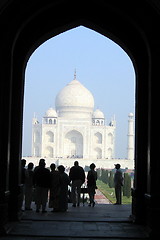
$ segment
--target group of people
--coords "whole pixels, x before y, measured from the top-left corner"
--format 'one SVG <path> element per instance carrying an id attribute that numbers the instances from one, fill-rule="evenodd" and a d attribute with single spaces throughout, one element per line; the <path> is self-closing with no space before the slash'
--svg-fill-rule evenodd
<path id="1" fill-rule="evenodd" d="M 50 170 L 45 167 L 46 166 L 45 159 L 40 159 L 39 165 L 34 168 L 34 163 L 29 163 L 27 167 L 25 167 L 26 163 L 26 159 L 21 159 L 21 183 L 23 187 L 23 194 L 25 197 L 25 210 L 32 210 L 31 204 L 34 199 L 36 206 L 36 210 L 37 214 L 41 209 L 43 213 L 46 212 L 46 205 L 49 198 L 49 205 L 48 203 L 49 208 L 53 208 L 52 212 L 63 212 L 67 211 L 68 207 L 68 186 L 71 186 L 71 199 L 73 204 L 72 207 L 80 206 L 80 199 L 81 187 L 83 183 L 84 183 L 86 179 L 84 170 L 79 164 L 76 160 L 73 167 L 71 167 L 69 174 L 65 173 L 65 167 L 61 164 L 56 170 L 56 166 L 53 162 L 50 166 Z M 87 175 L 87 187 L 90 200 L 89 206 L 94 207 L 95 203 L 94 198 L 96 186 L 97 174 L 95 170 L 95 165 L 93 162 L 90 166 L 90 170 Z"/>

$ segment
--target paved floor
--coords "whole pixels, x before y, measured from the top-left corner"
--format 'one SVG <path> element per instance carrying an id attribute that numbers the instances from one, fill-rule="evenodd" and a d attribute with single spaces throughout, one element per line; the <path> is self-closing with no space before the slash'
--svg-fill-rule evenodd
<path id="1" fill-rule="evenodd" d="M 100 239 L 146 239 L 147 235 L 144 227 L 137 225 L 133 224 L 129 216 L 130 215 L 131 205 L 120 205 L 122 206 L 107 204 L 98 204 L 93 208 L 86 205 L 75 208 L 74 209 L 70 203 L 69 208 L 67 212 L 63 213 L 54 213 L 50 212 L 44 213 L 37 213 L 34 211 L 24 212 L 22 220 L 18 222 L 12 224 L 12 229 L 7 237 L 1 239 L 4 240 L 16 240 L 14 239 L 25 240 L 37 239 L 44 240 L 53 239 L 62 240 L 79 239 L 83 240 Z"/>
<path id="2" fill-rule="evenodd" d="M 102 204 L 96 204 L 94 208 L 92 207 L 88 207 L 88 204 L 82 205 L 79 207 L 73 208 L 71 203 L 70 205 L 69 203 L 69 207 L 67 212 L 58 212 L 52 213 L 51 210 L 53 209 L 47 209 L 47 213 L 36 213 L 35 211 L 35 207 L 33 207 L 34 211 L 26 211 L 23 213 L 22 220 L 25 221 L 25 220 L 30 221 L 28 220 L 35 221 L 56 221 L 56 220 L 64 222 L 65 221 L 74 221 L 78 222 L 82 221 L 87 222 L 87 221 L 102 222 L 131 222 L 130 216 L 131 212 L 131 205 L 122 205 Z"/>
<path id="3" fill-rule="evenodd" d="M 36 213 L 34 204 L 33 206 L 34 211 L 25 211 L 22 218 L 20 222 L 16 222 L 11 224 L 12 228 L 8 236 L 1 238 L 1 240 L 32 240 L 30 239 L 39 240 L 56 240 L 78 240 L 113 239 L 111 240 L 118 239 L 147 239 L 147 235 L 145 227 L 138 225 L 133 224 L 130 217 L 131 211 L 131 205 L 115 205 L 109 204 L 109 201 L 99 192 L 97 192 L 96 201 L 95 207 L 88 207 L 87 202 L 83 207 L 82 203 L 80 207 L 73 208 L 71 203 L 67 212 L 63 213 L 52 213 L 51 209 L 47 209 L 47 213 Z"/>

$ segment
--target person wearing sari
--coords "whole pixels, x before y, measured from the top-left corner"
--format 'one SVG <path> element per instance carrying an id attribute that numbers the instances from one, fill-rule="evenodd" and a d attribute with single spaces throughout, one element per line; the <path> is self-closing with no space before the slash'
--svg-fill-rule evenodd
<path id="1" fill-rule="evenodd" d="M 59 202 L 59 211 L 63 212 L 67 211 L 68 207 L 68 185 L 70 184 L 70 180 L 68 175 L 65 173 L 65 169 L 63 165 L 59 165 L 61 166 L 58 166 L 58 170 L 60 174 L 60 187 Z"/>

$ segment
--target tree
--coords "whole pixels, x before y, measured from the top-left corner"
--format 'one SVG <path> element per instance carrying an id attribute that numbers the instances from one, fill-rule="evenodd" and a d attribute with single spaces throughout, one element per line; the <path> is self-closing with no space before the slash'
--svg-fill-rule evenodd
<path id="1" fill-rule="evenodd" d="M 101 179 L 103 182 L 107 184 L 108 182 L 108 170 L 102 169 L 101 174 Z"/>
<path id="2" fill-rule="evenodd" d="M 102 169 L 101 172 L 101 178 L 102 182 L 106 183 L 105 182 L 105 169 Z"/>
<path id="3" fill-rule="evenodd" d="M 125 196 L 129 198 L 131 195 L 131 178 L 129 174 L 128 173 L 124 173 L 124 181 L 123 192 L 123 196 Z"/>
<path id="4" fill-rule="evenodd" d="M 111 170 L 109 173 L 109 175 L 108 184 L 110 188 L 113 188 L 114 186 L 114 174 Z"/>
<path id="5" fill-rule="evenodd" d="M 97 171 L 97 176 L 98 180 L 101 180 L 101 169 L 99 168 L 95 171 Z"/>
<path id="6" fill-rule="evenodd" d="M 108 184 L 109 178 L 109 174 L 108 170 L 104 171 L 106 172 L 105 176 L 106 175 L 105 183 Z"/>

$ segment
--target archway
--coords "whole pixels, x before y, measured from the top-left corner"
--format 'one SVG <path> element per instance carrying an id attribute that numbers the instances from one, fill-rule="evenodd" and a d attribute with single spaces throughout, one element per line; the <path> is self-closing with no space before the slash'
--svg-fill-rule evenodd
<path id="1" fill-rule="evenodd" d="M 45 151 L 46 155 L 46 157 L 51 158 L 53 158 L 54 152 L 53 147 L 49 146 L 47 146 Z"/>
<path id="2" fill-rule="evenodd" d="M 72 140 L 70 136 L 70 140 L 68 137 L 68 143 L 65 143 L 64 148 L 64 154 L 65 155 L 61 154 L 58 156 L 64 157 L 64 156 L 68 158 L 73 157 L 81 157 L 84 155 L 82 154 L 77 154 L 77 148 L 75 143 L 76 141 L 73 136 Z M 102 140 L 103 138 L 103 144 L 105 143 L 104 138 L 104 133 L 102 138 L 102 135 L 100 132 L 96 132 L 97 131 L 101 131 L 103 134 L 103 130 L 97 129 L 93 135 L 94 135 L 93 139 L 97 139 L 95 141 L 96 146 L 93 147 L 100 147 L 95 149 L 94 150 L 94 158 L 97 159 L 102 159 L 102 153 L 103 151 L 103 159 L 104 157 L 104 151 L 101 150 L 102 146 L 103 145 L 99 146 L 97 145 L 102 144 Z M 107 132 L 108 136 L 108 144 L 112 144 L 113 142 L 114 141 L 110 139 L 112 138 L 113 140 L 113 136 Z M 107 158 L 111 159 L 112 153 L 109 148 Z M 54 89 L 56 92 L 56 82 L 55 85 L 55 89 Z M 43 44 L 42 48 L 46 45 L 44 44 Z M 60 140 L 58 141 L 62 143 L 62 141 Z M 114 167 L 114 163 L 112 167 L 113 169 Z M 49 43 L 50 47 L 52 46 Z M 51 47 L 52 51 L 54 50 Z M 67 127 L 63 128 L 66 129 L 67 129 Z M 61 37 L 62 38 L 63 38 L 62 34 Z M 48 41 L 46 42 L 50 42 L 52 41 Z M 106 147 L 106 151 L 107 153 L 107 149 Z M 64 35 L 68 33 L 63 34 Z M 63 146 L 63 144 L 60 145 Z M 76 30 L 78 29 L 77 27 Z M 44 102 L 44 97 L 43 100 Z M 74 31 L 73 29 L 72 31 Z M 69 32 L 71 32 L 70 30 Z M 46 55 L 48 55 L 47 53 Z M 101 121 L 100 119 L 99 121 Z M 64 57 L 65 59 L 65 56 Z M 56 80 L 56 77 L 55 78 Z M 114 96 L 113 97 L 114 99 Z M 107 97 L 106 98 L 107 100 Z M 69 124 L 69 121 L 68 122 Z M 111 167 L 111 164 L 110 165 Z"/>
<path id="3" fill-rule="evenodd" d="M 149 38 L 153 30 L 156 37 L 156 31 L 151 26 L 147 26 L 149 15 L 156 27 L 159 22 L 158 11 L 154 10 L 156 6 L 144 0 L 141 6 L 145 15 L 141 23 L 138 22 L 141 17 L 141 11 L 137 10 L 137 3 L 133 3 L 132 8 L 126 3 L 107 3 L 103 1 L 98 2 L 90 1 L 77 1 L 79 11 L 73 11 L 73 1 L 67 2 L 62 1 L 56 2 L 50 1 L 42 3 L 36 1 L 32 4 L 28 3 L 26 10 L 26 5 L 21 2 L 18 10 L 14 1 L 10 1 L 5 5 L 1 15 L 1 20 L 5 23 L 10 20 L 10 30 L 6 33 L 5 25 L 2 31 L 3 37 L 1 41 L 2 50 L 1 57 L 4 66 L 1 70 L 2 79 L 8 79 L 2 83 L 1 96 L 5 105 L 1 104 L 2 109 L 6 117 L 4 121 L 2 118 L 2 131 L 1 135 L 2 139 L 2 165 L 4 170 L 2 174 L 3 180 L 2 191 L 10 190 L 10 200 L 9 209 L 10 219 L 17 219 L 17 203 L 18 195 L 12 190 L 17 189 L 19 182 L 19 169 L 21 154 L 21 147 L 23 100 L 24 78 L 24 73 L 26 62 L 33 51 L 43 42 L 53 36 L 76 26 L 83 25 L 93 29 L 112 39 L 125 49 L 133 61 L 136 71 L 136 164 L 135 162 L 136 172 L 135 189 L 132 197 L 136 199 L 133 212 L 134 212 L 136 220 L 145 221 L 145 193 L 156 193 L 153 183 L 157 179 L 156 174 L 150 176 L 150 164 L 156 170 L 150 158 L 150 142 L 153 138 L 151 133 L 156 129 L 153 123 L 151 126 L 152 118 L 148 112 L 154 111 L 151 107 L 151 97 L 150 82 L 151 76 L 156 78 L 159 72 L 158 65 L 156 63 L 157 49 L 159 38 L 154 38 L 155 42 Z M 151 153 L 154 153 L 157 145 L 153 141 Z M 63 19 L 61 15 L 62 9 L 66 9 L 63 13 Z M 151 73 L 151 65 L 154 64 L 153 71 Z M 19 9 L 22 14 L 17 14 Z M 153 108 L 155 102 L 153 98 Z M 15 208 L 11 208 L 14 204 Z M 152 177 L 152 182 L 149 181 Z M 6 172 L 8 173 L 6 179 Z M 16 15 L 16 18 L 12 17 Z"/>
<path id="4" fill-rule="evenodd" d="M 97 146 L 94 150 L 95 154 L 95 156 L 97 159 L 101 159 L 102 157 L 102 149 L 98 147 Z"/>
<path id="5" fill-rule="evenodd" d="M 109 133 L 108 136 L 108 140 L 111 145 L 113 142 L 113 134 Z"/>
<path id="6" fill-rule="evenodd" d="M 113 151 L 110 147 L 108 150 L 108 158 L 111 159 L 113 152 Z"/>
<path id="7" fill-rule="evenodd" d="M 68 157 L 79 158 L 83 158 L 83 137 L 81 133 L 75 130 L 71 130 L 73 131 L 69 131 L 65 136 L 64 153 L 65 156 Z"/>
<path id="8" fill-rule="evenodd" d="M 67 147 L 69 146 L 65 147 L 65 151 L 64 149 L 66 157 L 69 156 L 75 156 L 82 157 L 83 155 L 83 150 L 78 150 L 83 148 L 79 145 L 79 148 L 77 144 L 76 144 L 72 142 L 76 140 L 73 140 L 73 137 L 72 140 L 70 138 L 70 142 L 71 142 L 73 146 Z M 96 155 L 98 159 L 101 158 L 102 154 L 101 155 L 100 151 L 97 151 L 97 155 Z M 67 153 L 66 150 L 66 149 L 69 149 Z M 50 156 L 49 154 L 48 156 Z"/>
<path id="9" fill-rule="evenodd" d="M 50 131 L 47 131 L 46 134 L 46 141 L 49 142 L 54 142 L 54 133 Z"/>
<path id="10" fill-rule="evenodd" d="M 95 133 L 94 137 L 95 143 L 100 144 L 102 144 L 102 134 L 98 132 L 96 133 Z"/>

